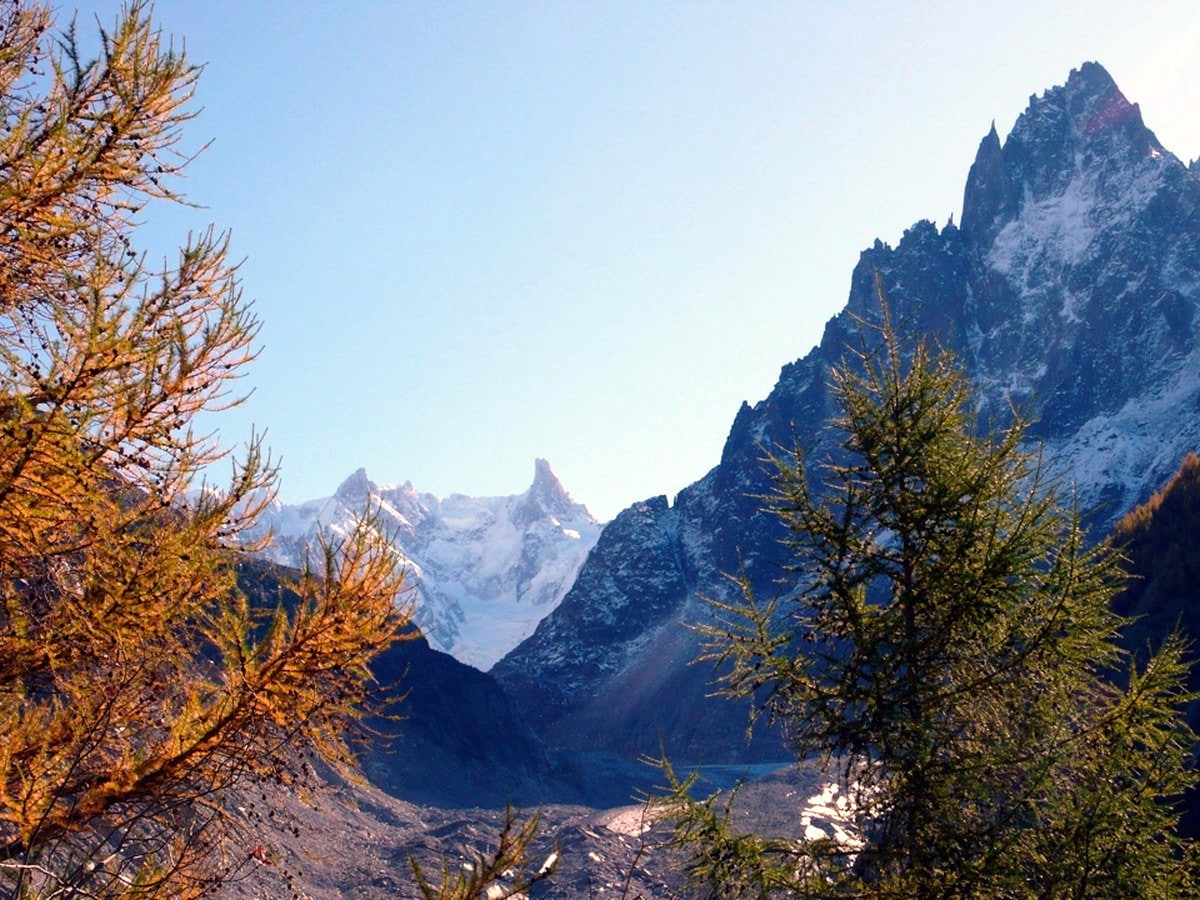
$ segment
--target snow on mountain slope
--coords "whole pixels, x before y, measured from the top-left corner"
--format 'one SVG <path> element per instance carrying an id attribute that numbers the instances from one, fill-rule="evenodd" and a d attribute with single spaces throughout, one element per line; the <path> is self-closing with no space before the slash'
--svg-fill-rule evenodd
<path id="1" fill-rule="evenodd" d="M 362 514 L 370 509 L 404 561 L 414 593 L 415 618 L 433 647 L 484 670 L 532 633 L 539 621 L 559 604 L 602 529 L 584 505 L 573 501 L 544 459 L 535 462 L 535 479 L 528 490 L 516 496 L 475 498 L 457 494 L 444 498 L 417 491 L 409 481 L 400 486 L 376 485 L 362 468 L 345 480 L 333 496 L 294 505 L 272 504 L 259 522 L 255 533 L 271 532 L 274 538 L 266 554 L 277 563 L 299 566 L 317 533 L 345 534 Z"/>
<path id="2" fill-rule="evenodd" d="M 1086 62 L 1061 85 L 1033 98 L 1003 143 L 993 127 L 981 142 L 966 182 L 961 226 L 916 222 L 894 247 L 878 240 L 859 257 L 845 310 L 830 321 L 817 349 L 784 367 L 769 397 L 737 412 L 719 464 L 670 503 L 663 497 L 635 505 L 613 519 L 559 608 L 492 670 L 544 737 L 560 746 L 655 754 L 664 747 L 677 758 L 712 761 L 744 757 L 745 707 L 713 704 L 708 667 L 685 665 L 699 653 L 699 641 L 679 624 L 710 621 L 713 613 L 695 598 L 728 596 L 727 572 L 743 572 L 762 598 L 776 595 L 783 557 L 780 524 L 755 499 L 772 492 L 763 447 L 800 447 L 816 484 L 822 462 L 840 451 L 829 373 L 861 339 L 860 322 L 880 322 L 879 285 L 903 338 L 921 335 L 953 349 L 978 389 L 981 423 L 1003 423 L 1016 407 L 1032 419 L 1031 434 L 1097 534 L 1168 479 L 1186 453 L 1200 446 L 1200 165 L 1187 166 L 1162 146 L 1100 64 Z M 779 753 L 768 739 L 752 753 Z"/>
<path id="3" fill-rule="evenodd" d="M 1035 411 L 1036 431 L 1058 471 L 1079 488 L 1082 509 L 1097 511 L 1095 521 L 1111 522 L 1165 480 L 1200 439 L 1200 421 L 1192 413 L 1200 388 L 1200 351 L 1195 310 L 1200 296 L 1200 178 L 1160 144 L 1102 67 L 1087 62 L 1066 83 L 1032 99 L 1002 148 L 993 131 L 982 143 L 964 197 L 963 231 L 971 254 L 983 264 L 968 284 L 975 301 L 966 310 L 973 336 L 970 351 L 976 378 L 994 413 L 1011 401 Z"/>

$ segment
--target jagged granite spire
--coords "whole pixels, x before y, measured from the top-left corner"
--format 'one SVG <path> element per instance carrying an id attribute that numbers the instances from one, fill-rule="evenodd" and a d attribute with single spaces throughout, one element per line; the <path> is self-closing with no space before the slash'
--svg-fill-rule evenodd
<path id="1" fill-rule="evenodd" d="M 351 475 L 345 479 L 337 489 L 334 496 L 338 501 L 351 506 L 362 504 L 379 490 L 377 485 L 369 479 L 365 468 L 360 467 Z"/>
<path id="2" fill-rule="evenodd" d="M 980 244 L 994 238 L 996 232 L 1015 215 L 1018 202 L 1011 179 L 1004 163 L 1001 143 L 993 120 L 991 128 L 981 142 L 974 162 L 970 169 L 964 194 L 961 229 L 968 234 L 976 235 Z"/>
<path id="3" fill-rule="evenodd" d="M 526 506 L 530 507 L 528 513 L 517 514 L 533 516 L 543 514 L 558 517 L 571 515 L 577 506 L 558 478 L 547 460 L 539 458 L 535 460 L 535 474 L 533 482 L 523 500 L 522 509 Z"/>
<path id="4" fill-rule="evenodd" d="M 1061 190 L 1067 181 L 1078 172 L 1100 165 L 1110 170 L 1126 166 L 1163 149 L 1153 134 L 1143 123 L 1139 107 L 1127 100 L 1105 69 L 1097 63 L 1089 62 L 1072 71 L 1065 85 L 1049 89 L 1039 98 L 1031 96 L 1029 107 L 1017 120 L 1005 145 L 1005 160 L 1017 183 L 1026 187 L 1034 201 Z"/>
<path id="5" fill-rule="evenodd" d="M 1059 196 L 1081 175 L 1089 172 L 1103 182 L 1113 178 L 1127 178 L 1132 168 L 1167 154 L 1155 136 L 1143 123 L 1139 107 L 1129 102 L 1100 63 L 1088 62 L 1071 72 L 1066 84 L 1048 89 L 1041 97 L 1031 96 L 1028 107 L 1019 117 L 1002 148 L 994 123 L 981 143 L 967 180 L 963 204 L 962 228 L 979 247 L 991 242 L 1003 226 L 1017 217 L 1025 206 Z M 1112 193 L 1119 192 L 1119 186 L 1111 186 Z"/>

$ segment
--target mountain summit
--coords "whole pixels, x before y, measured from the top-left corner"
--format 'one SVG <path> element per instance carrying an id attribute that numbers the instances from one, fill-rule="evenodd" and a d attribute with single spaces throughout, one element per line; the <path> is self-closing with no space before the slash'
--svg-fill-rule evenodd
<path id="1" fill-rule="evenodd" d="M 417 491 L 409 481 L 400 486 L 376 485 L 362 468 L 344 480 L 332 496 L 292 506 L 276 504 L 266 512 L 258 527 L 270 530 L 274 540 L 267 554 L 278 563 L 299 566 L 317 534 L 344 535 L 364 512 L 372 512 L 407 566 L 409 586 L 414 589 L 414 618 L 433 647 L 484 670 L 534 630 L 536 623 L 559 603 L 600 533 L 600 526 L 584 505 L 574 502 L 545 459 L 537 459 L 532 486 L 516 496 L 478 498 L 455 494 L 445 498 Z"/>
<path id="2" fill-rule="evenodd" d="M 608 525 L 563 603 L 492 671 L 533 718 L 544 738 L 558 745 L 657 755 L 663 746 L 679 761 L 787 757 L 777 738 L 765 733 L 749 751 L 742 742 L 747 710 L 707 698 L 711 669 L 686 665 L 697 656 L 697 638 L 680 623 L 704 621 L 712 612 L 696 597 L 724 598 L 731 589 L 723 574 L 743 569 L 764 598 L 776 595 L 782 559 L 780 526 L 753 499 L 772 490 L 762 448 L 800 446 L 812 473 L 838 446 L 828 372 L 859 339 L 857 320 L 880 321 L 877 285 L 881 284 L 900 333 L 921 333 L 955 349 L 980 391 L 982 421 L 1003 422 L 1015 406 L 1032 418 L 1048 464 L 1074 487 L 1088 521 L 1102 530 L 1167 480 L 1187 452 L 1200 444 L 1200 346 L 1196 308 L 1200 298 L 1200 175 L 1164 149 L 1100 64 L 1086 62 L 1061 85 L 1032 98 L 1003 144 L 994 127 L 983 139 L 967 179 L 960 227 L 917 221 L 894 247 L 877 240 L 854 267 L 846 309 L 827 324 L 821 343 L 806 357 L 785 366 L 768 398 L 737 412 L 719 464 L 669 504 L 665 496 L 633 505 Z"/>
<path id="3" fill-rule="evenodd" d="M 535 476 L 532 485 L 522 498 L 522 502 L 514 513 L 514 521 L 527 521 L 531 522 L 543 517 L 571 519 L 578 514 L 577 506 L 559 480 L 546 460 L 538 458 L 535 462 Z"/>
<path id="4" fill-rule="evenodd" d="M 1083 175 L 1092 187 L 1104 191 L 1114 200 L 1121 190 L 1117 181 L 1142 168 L 1148 160 L 1162 159 L 1167 153 L 1144 124 L 1137 104 L 1130 104 L 1101 65 L 1090 61 L 1071 73 L 1066 84 L 1046 91 L 1041 98 L 1031 96 L 1029 108 L 1020 116 L 1002 148 L 994 126 L 981 143 L 965 189 L 961 227 L 982 244 L 994 239 L 1001 228 L 1019 217 L 1026 208 L 1072 196 L 1071 186 Z"/>

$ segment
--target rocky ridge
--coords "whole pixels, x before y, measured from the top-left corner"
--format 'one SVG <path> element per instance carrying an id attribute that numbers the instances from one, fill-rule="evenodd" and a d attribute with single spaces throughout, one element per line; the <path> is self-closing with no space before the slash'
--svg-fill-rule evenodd
<path id="1" fill-rule="evenodd" d="M 698 653 L 697 637 L 682 625 L 711 615 L 698 596 L 723 597 L 731 589 L 722 573 L 744 570 L 764 597 L 778 591 L 779 528 L 753 498 L 771 490 L 763 447 L 799 447 L 813 466 L 837 451 L 827 373 L 861 337 L 857 320 L 879 322 L 881 285 L 900 334 L 925 334 L 956 350 L 979 391 L 982 422 L 1003 422 L 1016 406 L 1033 419 L 1049 465 L 1074 489 L 1091 525 L 1101 530 L 1163 483 L 1200 439 L 1200 347 L 1196 309 L 1200 292 L 1200 174 L 1164 149 L 1100 64 L 1087 62 L 1062 85 L 1033 98 L 1002 144 L 994 126 L 982 141 L 966 182 L 961 226 L 917 222 L 894 247 L 879 241 L 863 253 L 852 275 L 848 302 L 811 354 L 785 367 L 768 398 L 738 410 L 719 464 L 670 503 L 661 497 L 631 506 L 609 525 L 557 611 L 492 670 L 548 742 L 560 746 L 587 746 L 625 755 L 668 751 L 683 759 L 781 758 L 787 750 L 769 733 L 748 748 L 742 740 L 746 711 L 708 698 L 711 669 L 687 665 Z"/>

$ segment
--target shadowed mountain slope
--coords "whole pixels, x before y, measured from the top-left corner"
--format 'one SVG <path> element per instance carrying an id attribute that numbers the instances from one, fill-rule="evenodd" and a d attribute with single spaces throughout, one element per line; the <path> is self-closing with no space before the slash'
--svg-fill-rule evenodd
<path id="1" fill-rule="evenodd" d="M 1200 444 L 1200 348 L 1196 307 L 1200 294 L 1200 173 L 1165 150 L 1101 66 L 1087 62 L 1062 85 L 1033 98 L 1003 144 L 994 128 L 984 137 L 967 178 L 961 227 L 918 221 L 894 248 L 879 241 L 863 253 L 853 273 L 847 305 L 826 327 L 821 343 L 807 356 L 784 367 L 769 397 L 737 412 L 719 464 L 670 503 L 662 497 L 633 505 L 607 527 L 560 606 L 492 670 L 550 746 L 600 749 L 626 755 L 667 751 L 680 760 L 772 759 L 787 756 L 777 737 L 764 733 L 748 748 L 743 739 L 746 709 L 707 698 L 712 670 L 687 664 L 698 652 L 696 635 L 683 626 L 711 615 L 700 596 L 724 597 L 732 589 L 722 574 L 743 567 L 763 597 L 778 590 L 780 528 L 754 498 L 772 489 L 762 448 L 799 446 L 812 471 L 840 445 L 829 424 L 832 408 L 827 373 L 860 338 L 856 320 L 879 321 L 878 283 L 900 333 L 932 336 L 954 349 L 979 390 L 982 423 L 1004 421 L 1014 406 L 1026 410 L 1053 469 L 1075 487 L 1090 524 L 1102 531 L 1167 480 L 1187 451 Z"/>

